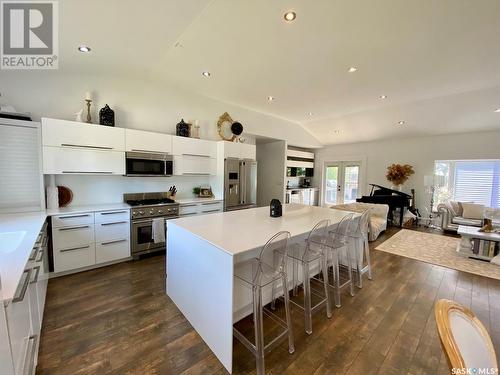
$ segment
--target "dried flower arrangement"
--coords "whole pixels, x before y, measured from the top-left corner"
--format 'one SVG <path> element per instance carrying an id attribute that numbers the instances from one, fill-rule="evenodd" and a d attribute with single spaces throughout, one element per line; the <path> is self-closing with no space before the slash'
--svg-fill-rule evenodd
<path id="1" fill-rule="evenodd" d="M 403 165 L 399 164 L 393 164 L 388 166 L 386 176 L 387 180 L 397 186 L 404 184 L 408 180 L 411 175 L 415 173 L 412 166 L 407 164 Z"/>

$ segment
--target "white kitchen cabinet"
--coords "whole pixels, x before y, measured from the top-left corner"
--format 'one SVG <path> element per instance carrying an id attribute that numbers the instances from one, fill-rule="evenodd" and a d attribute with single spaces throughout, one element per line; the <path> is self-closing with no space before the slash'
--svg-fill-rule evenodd
<path id="1" fill-rule="evenodd" d="M 221 143 L 224 149 L 224 158 L 230 158 L 247 159 L 256 160 L 256 146 L 251 144 L 222 141 Z"/>
<path id="2" fill-rule="evenodd" d="M 97 265 L 130 257 L 130 209 L 119 209 L 93 212 L 58 215 L 52 217 L 53 229 L 54 268 L 55 272 L 66 272 Z"/>
<path id="3" fill-rule="evenodd" d="M 96 263 L 100 263 L 113 261 L 119 259 L 130 257 L 130 243 L 128 239 L 118 239 L 116 240 L 104 241 L 96 243 Z"/>
<path id="4" fill-rule="evenodd" d="M 125 153 L 120 151 L 82 149 L 46 146 L 43 146 L 43 174 L 74 174 L 121 175 L 125 175 Z"/>
<path id="5" fill-rule="evenodd" d="M 72 147 L 92 149 L 112 150 L 125 151 L 125 129 L 92 124 L 89 124 L 63 120 L 46 118 L 42 118 L 42 144 L 45 146 L 68 147 Z"/>
<path id="6" fill-rule="evenodd" d="M 89 243 L 87 244 L 58 249 L 54 248 L 54 272 L 62 272 L 89 266 L 96 264 L 95 257 L 95 243 Z"/>
<path id="7" fill-rule="evenodd" d="M 200 176 L 217 175 L 217 159 L 203 156 L 185 155 L 180 156 L 174 156 L 174 175 L 194 176 L 198 175 Z"/>
<path id="8" fill-rule="evenodd" d="M 217 142 L 213 141 L 193 138 L 184 137 L 172 136 L 172 154 L 179 156 L 190 156 L 212 158 L 214 159 L 217 158 Z"/>
<path id="9" fill-rule="evenodd" d="M 158 133 L 138 130 L 132 129 L 125 129 L 126 151 L 153 152 L 157 152 L 172 153 L 172 136 L 167 134 Z"/>
<path id="10" fill-rule="evenodd" d="M 223 200 L 211 200 L 206 202 L 198 202 L 186 203 L 180 204 L 179 211 L 179 216 L 184 217 L 196 215 L 204 215 L 212 213 L 223 212 Z"/>

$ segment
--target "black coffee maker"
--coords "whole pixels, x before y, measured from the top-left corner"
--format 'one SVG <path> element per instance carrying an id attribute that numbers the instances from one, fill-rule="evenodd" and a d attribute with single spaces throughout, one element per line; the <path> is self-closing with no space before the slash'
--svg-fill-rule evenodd
<path id="1" fill-rule="evenodd" d="M 282 205 L 279 199 L 272 199 L 270 203 L 270 216 L 273 217 L 281 217 L 282 215 Z"/>

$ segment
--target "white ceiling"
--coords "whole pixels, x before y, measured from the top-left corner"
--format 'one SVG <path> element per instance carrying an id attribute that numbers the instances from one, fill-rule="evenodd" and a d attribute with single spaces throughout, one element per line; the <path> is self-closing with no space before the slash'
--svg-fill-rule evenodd
<path id="1" fill-rule="evenodd" d="M 500 114 L 492 111 L 500 106 L 500 21 L 500 0 L 376 0 L 316 0 L 312 2 L 293 0 L 261 0 L 243 1 L 227 0 L 139 1 L 123 0 L 91 1 L 61 0 L 61 50 L 66 70 L 133 74 L 174 84 L 210 97 L 267 113 L 302 124 L 324 144 L 342 143 L 399 137 L 485 130 L 500 130 Z M 82 41 L 93 47 L 92 53 L 84 56 L 75 50 Z M 288 10 L 296 11 L 297 19 L 289 24 L 283 21 L 283 13 Z M 200 74 L 205 69 L 213 74 L 207 79 Z M 359 67 L 356 73 L 347 73 L 349 66 Z M 277 98 L 271 103 L 266 100 L 269 94 Z M 385 101 L 378 98 L 381 94 L 389 96 Z M 400 119 L 407 122 L 402 126 L 396 124 Z"/>

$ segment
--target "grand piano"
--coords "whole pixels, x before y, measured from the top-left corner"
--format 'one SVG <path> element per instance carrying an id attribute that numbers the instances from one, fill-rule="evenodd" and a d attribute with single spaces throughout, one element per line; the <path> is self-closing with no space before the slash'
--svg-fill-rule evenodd
<path id="1" fill-rule="evenodd" d="M 400 215 L 399 226 L 401 227 L 403 222 L 404 208 L 411 207 L 411 201 L 412 197 L 405 193 L 375 184 L 369 184 L 372 186 L 371 191 L 369 196 L 363 196 L 357 199 L 357 202 L 372 203 L 381 204 L 385 204 L 389 205 L 388 221 L 394 224 L 394 211 L 396 208 L 400 208 Z"/>

